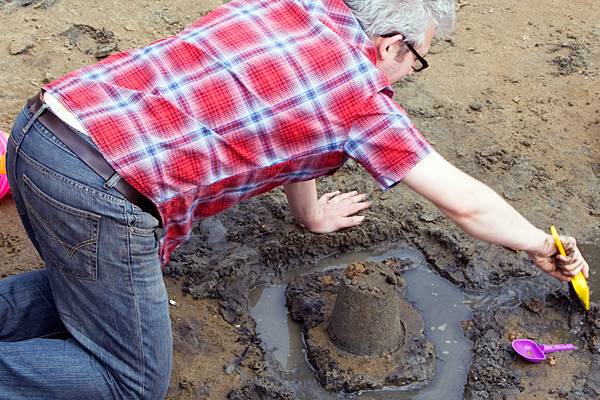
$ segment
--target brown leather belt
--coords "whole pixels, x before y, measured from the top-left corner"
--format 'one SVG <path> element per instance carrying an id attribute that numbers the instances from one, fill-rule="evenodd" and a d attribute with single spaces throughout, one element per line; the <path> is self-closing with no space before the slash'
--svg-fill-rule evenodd
<path id="1" fill-rule="evenodd" d="M 112 178 L 117 173 L 95 147 L 88 142 L 68 125 L 59 118 L 48 108 L 37 119 L 47 128 L 89 167 L 106 181 Z M 151 214 L 160 222 L 161 219 L 156 207 L 150 200 L 135 189 L 122 178 L 119 178 L 113 187 L 132 203 L 141 208 L 142 210 Z M 44 105 L 39 94 L 29 100 L 27 104 L 31 113 L 34 114 Z"/>

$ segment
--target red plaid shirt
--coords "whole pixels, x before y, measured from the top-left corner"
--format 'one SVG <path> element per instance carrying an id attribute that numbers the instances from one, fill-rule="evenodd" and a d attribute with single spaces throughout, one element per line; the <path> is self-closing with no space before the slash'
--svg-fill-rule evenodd
<path id="1" fill-rule="evenodd" d="M 221 212 L 245 199 L 286 183 L 308 180 L 335 171 L 350 156 L 362 164 L 384 188 L 395 185 L 431 148 L 393 99 L 390 83 L 375 65 L 375 49 L 346 5 L 340 0 L 235 0 L 216 9 L 180 33 L 142 48 L 116 54 L 96 64 L 71 73 L 45 86 L 45 90 L 51 93 L 77 117 L 107 160 L 124 179 L 155 203 L 162 217 L 165 233 L 161 242 L 161 260 L 166 264 L 172 251 L 188 237 L 194 220 Z"/>

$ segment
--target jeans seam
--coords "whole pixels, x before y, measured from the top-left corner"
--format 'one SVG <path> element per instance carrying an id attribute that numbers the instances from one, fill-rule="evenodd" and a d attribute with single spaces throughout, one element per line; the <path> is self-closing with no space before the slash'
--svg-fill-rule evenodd
<path id="1" fill-rule="evenodd" d="M 116 400 L 115 394 L 113 389 L 119 386 L 118 380 L 113 377 L 113 373 L 110 368 L 105 367 L 99 359 L 97 359 L 95 355 L 91 353 L 86 349 L 86 353 L 88 353 L 91 364 L 99 371 L 102 376 L 107 382 L 112 395 Z M 70 326 L 69 330 L 70 329 L 87 338 L 87 335 L 85 335 L 76 327 Z M 72 336 L 74 336 L 72 331 L 67 332 Z M 74 339 L 78 342 L 80 340 Z"/>
<path id="2" fill-rule="evenodd" d="M 141 371 L 141 395 L 140 399 L 144 399 L 145 385 L 145 364 L 144 343 L 143 334 L 142 336 L 141 317 L 136 294 L 136 289 L 134 284 L 132 254 L 132 244 L 130 220 L 127 212 L 129 207 L 125 206 L 125 218 L 127 222 L 127 226 L 128 256 L 128 269 L 134 303 L 135 310 L 137 317 L 137 327 L 138 331 L 141 361 L 139 368 Z"/>
<path id="3" fill-rule="evenodd" d="M 53 132 L 49 129 L 40 121 L 36 120 L 31 126 L 28 131 L 33 128 L 37 130 L 42 136 L 55 146 L 63 151 L 64 151 L 75 157 L 78 156 L 59 139 L 55 136 Z M 30 121 L 33 115 L 26 106 L 26 112 L 31 116 L 29 119 Z"/>
<path id="4" fill-rule="evenodd" d="M 71 206 L 56 199 L 42 191 L 32 180 L 27 173 L 22 174 L 23 182 L 23 186 L 27 187 L 34 194 L 50 206 L 58 209 L 72 216 L 83 218 L 97 222 L 101 221 L 101 215 L 94 212 Z M 77 190 L 81 192 L 81 188 L 75 187 L 71 187 Z M 66 184 L 68 182 L 62 182 Z"/>
<path id="5" fill-rule="evenodd" d="M 22 150 L 19 155 L 23 160 L 37 168 L 42 172 L 51 175 L 69 185 L 81 190 L 87 190 L 109 202 L 120 206 L 127 204 L 127 200 L 123 199 L 101 191 L 100 190 L 85 184 L 79 182 L 71 178 L 67 178 L 60 173 L 53 170 L 47 167 L 33 159 Z"/>
<path id="6" fill-rule="evenodd" d="M 16 169 L 17 159 L 20 154 L 20 148 L 23 141 L 27 133 L 20 129 L 16 129 L 13 126 L 11 133 L 9 136 L 9 142 L 12 142 L 14 149 L 11 165 L 7 165 L 9 171 L 13 171 L 13 174 L 15 174 L 15 181 L 16 179 Z M 31 117 L 30 114 L 27 118 L 27 114 L 24 115 L 28 121 Z M 7 152 L 8 154 L 8 147 Z"/>
<path id="7" fill-rule="evenodd" d="M 37 338 L 45 338 L 50 337 L 54 335 L 66 333 L 69 333 L 69 331 L 65 329 L 61 330 L 59 330 L 54 332 L 48 333 L 44 335 L 38 336 L 35 337 Z"/>

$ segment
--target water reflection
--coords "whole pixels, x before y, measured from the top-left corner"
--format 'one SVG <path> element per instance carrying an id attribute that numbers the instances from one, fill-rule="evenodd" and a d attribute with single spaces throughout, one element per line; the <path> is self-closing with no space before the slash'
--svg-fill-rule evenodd
<path id="1" fill-rule="evenodd" d="M 465 297 L 458 289 L 431 271 L 421 254 L 412 248 L 398 247 L 393 250 L 375 255 L 366 253 L 346 255 L 324 260 L 317 268 L 303 273 L 332 269 L 343 268 L 350 262 L 361 260 L 379 261 L 393 257 L 410 260 L 416 268 L 402 274 L 407 284 L 406 297 L 419 311 L 425 323 L 425 335 L 435 345 L 437 354 L 436 374 L 430 385 L 422 389 L 406 392 L 391 389 L 387 390 L 364 392 L 352 397 L 365 400 L 388 399 L 439 399 L 458 400 L 463 398 L 463 388 L 466 381 L 467 370 L 471 360 L 471 344 L 463 335 L 460 321 L 471 318 L 471 310 Z M 343 395 L 333 395 L 325 391 L 316 383 L 313 372 L 306 361 L 300 325 L 289 318 L 285 305 L 285 285 L 273 285 L 255 289 L 251 294 L 250 313 L 257 323 L 257 331 L 266 350 L 272 353 L 271 365 L 294 390 L 294 397 L 301 400 L 307 399 L 337 399 L 347 397 Z"/>

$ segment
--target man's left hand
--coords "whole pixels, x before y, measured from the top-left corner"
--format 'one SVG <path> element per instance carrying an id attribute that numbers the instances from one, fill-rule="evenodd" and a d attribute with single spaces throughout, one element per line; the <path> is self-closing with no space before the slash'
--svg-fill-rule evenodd
<path id="1" fill-rule="evenodd" d="M 315 233 L 327 233 L 358 225 L 364 221 L 364 216 L 354 215 L 372 205 L 367 199 L 367 194 L 361 194 L 355 191 L 344 193 L 337 191 L 324 194 L 318 200 L 318 206 L 316 214 L 307 220 L 303 225 L 307 229 Z"/>

